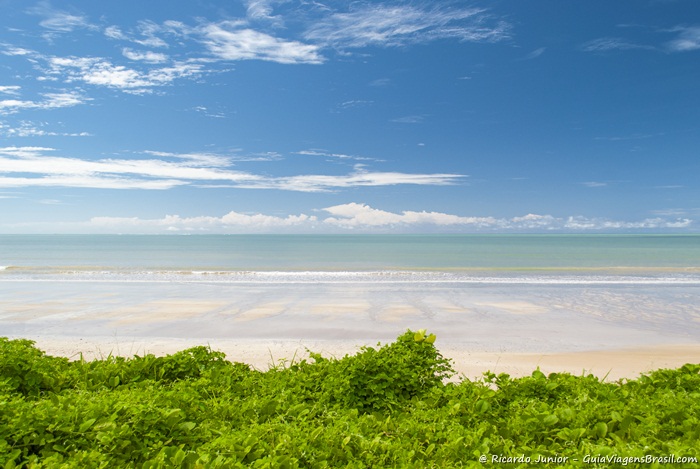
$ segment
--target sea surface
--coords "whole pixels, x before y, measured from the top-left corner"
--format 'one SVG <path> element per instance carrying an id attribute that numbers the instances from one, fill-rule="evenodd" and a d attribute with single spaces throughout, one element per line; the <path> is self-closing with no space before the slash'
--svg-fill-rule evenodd
<path id="1" fill-rule="evenodd" d="M 186 339 L 203 343 L 220 340 L 341 340 L 356 341 L 391 340 L 407 329 L 427 328 L 443 340 L 470 351 L 559 352 L 694 343 L 700 342 L 700 236 L 594 235 L 227 235 L 158 236 L 110 235 L 1 235 L 0 244 L 0 335 L 44 340 L 58 337 L 76 344 L 89 339 L 97 342 L 112 338 L 119 341 Z"/>
<path id="2" fill-rule="evenodd" d="M 0 281 L 124 282 L 311 283 L 419 282 L 547 284 L 700 284 L 700 235 L 190 235 L 0 235 Z"/>

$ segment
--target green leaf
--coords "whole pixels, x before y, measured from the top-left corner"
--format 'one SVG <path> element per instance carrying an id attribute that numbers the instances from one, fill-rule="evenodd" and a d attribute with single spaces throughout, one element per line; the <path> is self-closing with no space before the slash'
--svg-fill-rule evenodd
<path id="1" fill-rule="evenodd" d="M 555 424 L 559 421 L 559 419 L 556 415 L 552 414 L 551 414 L 544 417 L 543 422 L 546 426 L 551 426 Z"/>
<path id="2" fill-rule="evenodd" d="M 593 430 L 594 434 L 600 438 L 604 438 L 606 435 L 608 431 L 608 427 L 606 423 L 602 422 L 598 422 L 594 427 Z"/>
<path id="3" fill-rule="evenodd" d="M 96 421 L 98 419 L 92 418 L 82 423 L 79 428 L 79 432 L 82 433 L 86 432 Z"/>
<path id="4" fill-rule="evenodd" d="M 196 427 L 196 424 L 197 423 L 188 421 L 189 422 L 183 422 L 178 425 L 178 429 L 179 428 L 188 432 L 192 430 Z"/>

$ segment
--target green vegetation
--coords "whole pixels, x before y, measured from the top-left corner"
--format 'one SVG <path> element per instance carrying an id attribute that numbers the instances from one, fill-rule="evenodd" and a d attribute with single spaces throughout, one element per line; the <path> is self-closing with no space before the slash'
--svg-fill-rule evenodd
<path id="1" fill-rule="evenodd" d="M 528 377 L 518 379 L 487 373 L 483 380 L 451 382 L 452 365 L 434 346 L 435 335 L 408 331 L 392 343 L 376 348 L 365 347 L 357 355 L 331 360 L 311 352 L 311 358 L 297 363 L 281 363 L 264 373 L 225 359 L 225 354 L 200 346 L 168 356 L 113 357 L 87 362 L 47 356 L 30 341 L 0 339 L 0 467 L 151 468 L 244 468 L 491 467 L 699 467 L 695 462 L 677 462 L 680 457 L 697 457 L 700 446 L 700 365 L 688 365 L 676 370 L 660 370 L 633 380 L 607 384 L 594 376 L 546 375 L 537 370 Z M 672 465 L 665 461 L 635 463 L 631 458 L 653 457 L 677 457 Z M 538 457 L 551 457 L 550 462 L 538 463 Z"/>

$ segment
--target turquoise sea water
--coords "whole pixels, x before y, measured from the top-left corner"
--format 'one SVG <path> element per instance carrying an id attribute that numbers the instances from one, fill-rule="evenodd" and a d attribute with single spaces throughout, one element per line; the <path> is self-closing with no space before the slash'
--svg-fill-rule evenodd
<path id="1" fill-rule="evenodd" d="M 29 236 L 1 235 L 0 244 L 0 335 L 37 339 L 49 337 L 108 337 L 130 338 L 147 337 L 201 339 L 307 339 L 390 340 L 406 329 L 428 328 L 442 340 L 452 340 L 469 350 L 538 352 L 588 350 L 656 344 L 695 343 L 700 335 L 700 236 L 506 235 L 383 235 L 319 236 L 285 235 L 163 236 L 59 235 Z"/>
<path id="2" fill-rule="evenodd" d="M 405 282 L 469 282 L 562 283 L 612 282 L 631 283 L 700 283 L 700 236 L 694 235 L 311 235 L 196 235 L 190 236 L 78 235 L 0 235 L 0 281 L 27 280 L 96 281 L 217 282 Z"/>

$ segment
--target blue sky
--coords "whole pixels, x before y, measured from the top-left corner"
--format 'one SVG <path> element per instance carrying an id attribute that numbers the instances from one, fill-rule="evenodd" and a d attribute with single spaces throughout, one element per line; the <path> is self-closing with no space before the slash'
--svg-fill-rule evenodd
<path id="1" fill-rule="evenodd" d="M 421 0 L 386 2 L 288 0 L 103 2 L 0 0 L 0 233 L 183 233 L 524 232 L 699 232 L 700 223 L 700 3 L 694 0 L 429 2 Z"/>

